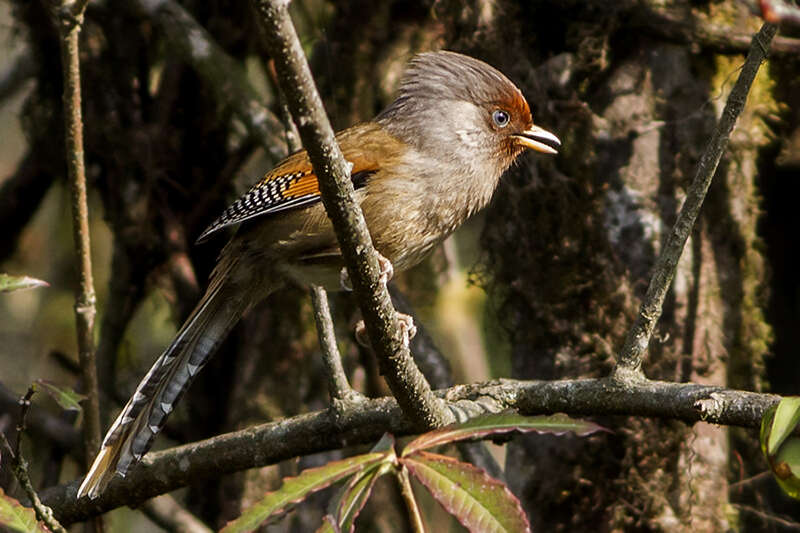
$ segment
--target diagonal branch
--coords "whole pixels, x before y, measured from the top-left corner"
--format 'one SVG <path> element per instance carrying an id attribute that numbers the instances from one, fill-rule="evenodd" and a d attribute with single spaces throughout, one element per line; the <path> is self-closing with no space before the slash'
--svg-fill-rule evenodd
<path id="1" fill-rule="evenodd" d="M 326 290 L 320 286 L 312 286 L 310 292 L 318 340 L 328 382 L 329 394 L 333 406 L 338 401 L 358 398 L 357 393 L 351 388 L 342 363 L 342 358 L 338 348 L 333 321 Z M 278 86 L 277 74 L 274 68 L 274 62 L 270 61 L 267 69 L 270 75 L 270 80 L 281 100 L 280 109 L 280 115 L 286 129 L 286 141 L 290 153 L 296 152 L 302 148 L 299 138 L 299 134 L 284 100 L 286 99 Z"/>
<path id="2" fill-rule="evenodd" d="M 776 32 L 777 27 L 766 22 L 752 40 L 750 50 L 737 80 L 728 98 L 720 120 L 699 162 L 697 170 L 675 224 L 657 260 L 649 286 L 635 322 L 628 333 L 613 374 L 618 379 L 642 379 L 642 359 L 648 347 L 656 324 L 661 315 L 663 303 L 674 276 L 682 252 L 693 227 L 719 162 L 727 146 L 729 138 L 738 117 L 744 108 L 748 93 L 761 64 L 766 58 L 770 43 Z"/>
<path id="3" fill-rule="evenodd" d="M 346 413 L 333 413 L 329 410 L 314 412 L 221 435 L 205 440 L 149 454 L 123 478 L 116 478 L 97 500 L 75 498 L 80 480 L 40 491 L 41 500 L 53 509 L 56 516 L 64 524 L 74 523 L 124 505 L 135 506 L 150 498 L 205 479 L 213 479 L 228 473 L 272 464 L 295 457 L 361 444 L 374 443 L 386 431 L 399 436 L 412 434 L 412 424 L 403 414 L 393 398 L 367 399 L 349 407 Z M 757 428 L 766 409 L 778 402 L 779 396 L 686 383 L 655 382 L 621 383 L 608 378 L 555 381 L 524 381 L 512 380 L 456 386 L 437 394 L 471 412 L 469 418 L 485 413 L 512 410 L 525 415 L 560 412 L 584 416 L 642 416 L 679 420 L 689 423 L 701 421 L 716 424 Z"/>
<path id="4" fill-rule="evenodd" d="M 451 422 L 453 417 L 440 400 L 433 396 L 429 385 L 413 361 L 400 329 L 396 313 L 385 285 L 379 282 L 379 269 L 377 256 L 359 205 L 355 200 L 352 182 L 349 178 L 350 166 L 345 160 L 338 146 L 314 83 L 300 43 L 288 13 L 288 2 L 281 0 L 253 0 L 264 25 L 269 46 L 273 52 L 276 69 L 282 88 L 319 182 L 323 202 L 333 225 L 371 341 L 388 384 L 404 411 L 419 428 L 437 427 Z"/>
<path id="5" fill-rule="evenodd" d="M 260 145 L 274 162 L 280 161 L 285 155 L 285 144 L 277 133 L 282 131 L 282 125 L 276 116 L 263 106 L 257 93 L 246 77 L 245 73 L 240 64 L 223 50 L 203 26 L 199 24 L 185 8 L 175 1 L 169 0 L 153 1 L 137 0 L 128 6 L 149 16 L 161 29 L 177 55 L 190 64 L 215 92 L 218 101 L 225 104 L 244 125 L 248 132 Z"/>

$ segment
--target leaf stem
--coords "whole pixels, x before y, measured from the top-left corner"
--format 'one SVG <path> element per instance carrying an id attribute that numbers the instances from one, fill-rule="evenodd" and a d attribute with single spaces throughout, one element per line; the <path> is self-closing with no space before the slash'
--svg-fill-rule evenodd
<path id="1" fill-rule="evenodd" d="M 408 510 L 412 529 L 416 533 L 425 533 L 425 528 L 416 498 L 412 487 L 408 471 L 402 463 L 396 471 L 396 476 L 400 484 L 401 494 Z"/>

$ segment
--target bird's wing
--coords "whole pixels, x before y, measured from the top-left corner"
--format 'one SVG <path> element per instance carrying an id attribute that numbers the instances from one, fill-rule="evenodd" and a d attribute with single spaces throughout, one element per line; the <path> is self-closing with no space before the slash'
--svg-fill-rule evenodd
<path id="1" fill-rule="evenodd" d="M 220 229 L 257 217 L 310 205 L 321 201 L 318 179 L 312 168 L 306 152 L 302 150 L 287 158 L 224 211 L 214 222 L 203 231 L 196 242 L 202 242 Z M 369 178 L 378 169 L 372 157 L 365 157 L 363 149 L 355 143 L 348 141 L 355 136 L 346 132 L 339 140 L 345 158 L 352 164 L 351 178 L 356 189 L 363 187 Z"/>

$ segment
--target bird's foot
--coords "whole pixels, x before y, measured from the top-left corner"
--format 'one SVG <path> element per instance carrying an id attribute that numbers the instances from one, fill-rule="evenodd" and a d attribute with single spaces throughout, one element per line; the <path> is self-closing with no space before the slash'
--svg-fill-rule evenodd
<path id="1" fill-rule="evenodd" d="M 359 345 L 366 348 L 371 348 L 371 344 L 367 334 L 366 328 L 364 320 L 359 320 L 355 326 L 355 338 Z"/>
<path id="2" fill-rule="evenodd" d="M 412 316 L 410 315 L 398 312 L 397 315 L 402 336 L 403 336 L 403 344 L 407 349 L 411 340 L 416 336 L 417 330 Z"/>
<path id="3" fill-rule="evenodd" d="M 417 332 L 412 315 L 397 312 L 397 316 L 404 346 L 408 347 L 411 339 L 413 339 Z M 367 334 L 365 324 L 363 320 L 359 320 L 356 324 L 355 329 L 355 336 L 358 343 L 362 346 L 367 348 L 371 348 L 371 344 Z"/>
<path id="4" fill-rule="evenodd" d="M 379 282 L 385 285 L 393 278 L 394 270 L 392 263 L 385 257 L 376 250 L 377 258 L 380 270 L 379 278 Z M 347 268 L 343 267 L 340 273 L 340 285 L 343 290 L 348 292 L 352 292 L 352 285 Z"/>
<path id="5" fill-rule="evenodd" d="M 343 291 L 350 292 L 352 291 L 352 285 L 347 268 L 348 267 L 342 267 L 340 274 L 340 285 Z"/>
<path id="6" fill-rule="evenodd" d="M 384 285 L 388 284 L 388 283 L 393 277 L 394 273 L 394 269 L 391 261 L 378 252 L 376 251 L 380 272 L 379 281 Z"/>

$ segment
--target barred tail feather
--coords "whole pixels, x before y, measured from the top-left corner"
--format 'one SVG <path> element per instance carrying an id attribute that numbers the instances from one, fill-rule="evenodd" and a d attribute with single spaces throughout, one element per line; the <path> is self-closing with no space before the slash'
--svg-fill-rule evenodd
<path id="1" fill-rule="evenodd" d="M 116 474 L 125 475 L 130 467 L 140 460 L 164 425 L 175 404 L 186 390 L 198 372 L 210 358 L 253 300 L 251 292 L 237 287 L 229 281 L 229 272 L 214 277 L 218 280 L 210 286 L 206 294 L 182 327 L 173 342 L 157 360 L 142 381 L 109 430 L 96 458 L 78 491 L 78 498 L 88 494 L 92 498 L 98 497 Z"/>

